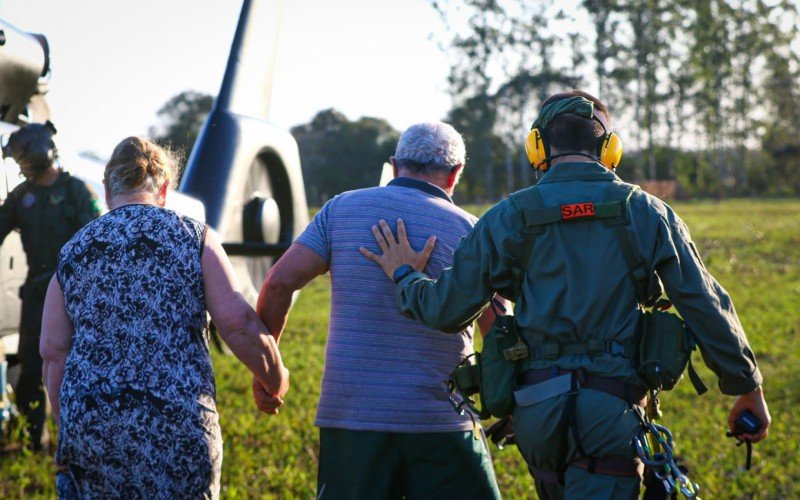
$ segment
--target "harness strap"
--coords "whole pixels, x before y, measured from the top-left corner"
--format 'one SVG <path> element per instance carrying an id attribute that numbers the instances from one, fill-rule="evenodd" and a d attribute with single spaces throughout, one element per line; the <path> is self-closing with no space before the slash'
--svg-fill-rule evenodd
<path id="1" fill-rule="evenodd" d="M 563 477 L 559 473 L 554 471 L 537 468 L 532 466 L 528 464 L 529 471 L 532 476 L 537 479 L 547 483 L 562 484 L 564 483 Z"/>
<path id="2" fill-rule="evenodd" d="M 579 388 L 585 384 L 585 370 L 581 368 L 572 372 L 571 377 L 571 388 L 568 394 L 564 409 L 562 416 L 562 426 L 565 422 L 567 433 L 571 432 L 576 448 L 580 457 L 586 460 L 588 464 L 587 471 L 591 473 L 595 473 L 596 458 L 588 455 L 583 446 L 578 429 L 576 403 Z"/>
<path id="3" fill-rule="evenodd" d="M 555 341 L 534 343 L 530 346 L 531 352 L 531 359 L 536 360 L 544 359 L 549 360 L 554 360 L 564 356 L 583 354 L 596 354 L 605 353 L 630 358 L 634 357 L 637 351 L 637 345 L 632 341 L 627 343 L 623 343 L 615 341 L 605 341 L 597 339 L 589 339 L 586 343 L 562 344 Z"/>
<path id="4" fill-rule="evenodd" d="M 635 192 L 639 190 L 639 186 L 633 185 L 626 185 L 618 186 L 611 184 L 606 192 L 606 199 L 615 198 L 620 206 L 621 212 L 619 216 L 611 219 L 606 222 L 614 231 L 634 284 L 637 301 L 641 304 L 651 306 L 648 291 L 649 274 L 646 266 L 641 257 L 636 250 L 636 246 L 632 236 L 626 228 L 630 223 L 627 210 L 630 199 Z"/>
<path id="5" fill-rule="evenodd" d="M 627 403 L 644 408 L 646 404 L 647 392 L 646 388 L 634 385 L 621 379 L 584 373 L 579 381 L 580 388 L 600 391 L 621 399 Z M 520 386 L 524 387 L 520 390 L 535 392 L 538 384 L 546 383 L 551 380 L 567 374 L 572 374 L 574 370 L 569 370 L 544 368 L 542 369 L 530 369 L 521 374 L 519 378 Z M 562 390 L 559 394 L 567 392 L 571 389 Z"/>
<path id="6" fill-rule="evenodd" d="M 512 281 L 517 284 L 517 294 L 521 293 L 521 284 L 527 271 L 529 262 L 532 255 L 536 239 L 544 232 L 544 227 L 536 225 L 528 225 L 526 219 L 526 225 L 523 230 L 524 238 L 522 252 L 519 260 L 515 265 L 511 267 Z M 531 189 L 523 192 L 531 194 L 526 203 L 522 202 L 523 193 L 513 193 L 508 197 L 515 208 L 525 214 L 529 211 L 538 209 L 543 206 L 543 201 L 538 191 L 535 187 Z"/>
<path id="7" fill-rule="evenodd" d="M 693 365 L 692 360 L 690 355 L 688 363 L 688 370 L 689 378 L 698 395 L 701 395 L 708 391 L 707 386 L 703 382 Z"/>
<path id="8" fill-rule="evenodd" d="M 602 391 L 624 400 L 630 404 L 635 404 L 644 407 L 646 399 L 646 389 L 634 386 L 617 378 L 589 375 L 581 368 L 576 370 L 531 369 L 522 374 L 520 382 L 534 384 L 525 389 L 531 389 L 539 384 L 546 384 L 548 380 L 568 374 L 570 375 L 570 386 L 561 419 L 561 425 L 572 438 L 580 458 L 569 464 L 565 464 L 562 470 L 558 471 L 543 470 L 529 465 L 529 470 L 534 477 L 544 482 L 563 484 L 565 470 L 570 464 L 591 472 L 623 477 L 642 476 L 644 465 L 638 457 L 594 457 L 587 454 L 580 438 L 577 421 L 576 401 L 579 390 L 583 388 Z"/>
<path id="9" fill-rule="evenodd" d="M 524 217 L 526 226 L 535 226 L 546 225 L 559 222 L 579 220 L 584 218 L 603 219 L 617 218 L 623 215 L 621 203 L 615 202 L 593 203 L 588 202 L 584 203 L 567 204 L 560 206 L 529 209 L 524 210 Z"/>
<path id="10" fill-rule="evenodd" d="M 595 467 L 594 472 L 601 474 L 622 477 L 642 476 L 644 472 L 644 463 L 636 456 L 631 458 L 617 457 L 609 456 L 595 459 Z M 581 458 L 572 462 L 570 465 L 588 470 L 589 465 L 587 460 Z"/>
<path id="11" fill-rule="evenodd" d="M 601 474 L 619 477 L 627 477 L 642 476 L 644 472 L 644 465 L 638 457 L 627 458 L 610 456 L 608 457 L 594 458 L 594 472 Z M 534 478 L 547 483 L 562 484 L 564 483 L 563 475 L 555 471 L 547 470 L 528 465 L 529 471 Z M 589 460 L 580 458 L 569 464 L 585 470 L 589 470 Z"/>

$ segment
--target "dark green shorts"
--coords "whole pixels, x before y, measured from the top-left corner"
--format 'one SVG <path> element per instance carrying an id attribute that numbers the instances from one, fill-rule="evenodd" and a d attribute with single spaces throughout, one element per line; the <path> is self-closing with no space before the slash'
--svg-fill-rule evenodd
<path id="1" fill-rule="evenodd" d="M 483 438 L 475 439 L 473 432 L 411 433 L 400 433 L 361 431 L 331 428 L 320 428 L 320 458 L 317 489 L 318 499 L 440 499 L 447 498 L 470 499 L 500 499 L 489 451 Z"/>

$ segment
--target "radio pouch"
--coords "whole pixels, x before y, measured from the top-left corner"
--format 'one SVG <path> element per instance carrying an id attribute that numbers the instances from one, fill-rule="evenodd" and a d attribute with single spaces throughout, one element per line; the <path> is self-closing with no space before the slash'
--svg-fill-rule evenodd
<path id="1" fill-rule="evenodd" d="M 691 362 L 691 354 L 696 348 L 692 334 L 682 319 L 676 315 L 655 307 L 651 310 L 644 312 L 640 321 L 640 344 L 638 365 L 639 373 L 649 389 L 667 391 L 673 389 L 681 378 L 688 365 L 689 377 L 698 394 L 703 394 L 707 389 L 697 374 Z"/>
<path id="2" fill-rule="evenodd" d="M 500 418 L 510 415 L 513 411 L 514 405 L 514 392 L 520 361 L 529 357 L 529 349 L 518 334 L 515 318 L 509 315 L 498 315 L 483 342 L 483 349 L 480 356 L 480 392 L 482 407 L 493 416 Z"/>
<path id="3" fill-rule="evenodd" d="M 492 416 L 499 418 L 511 415 L 514 407 L 514 391 L 519 365 L 518 361 L 529 357 L 529 349 L 518 334 L 517 327 L 513 316 L 499 314 L 493 301 L 492 306 L 495 310 L 496 316 L 494 323 L 484 338 L 482 351 L 465 358 L 450 375 L 450 387 L 463 398 L 463 403 L 481 419 L 486 419 Z M 478 395 L 480 405 L 472 398 Z M 454 403 L 457 410 L 461 406 Z M 475 360 L 474 364 L 470 363 L 471 359 Z"/>

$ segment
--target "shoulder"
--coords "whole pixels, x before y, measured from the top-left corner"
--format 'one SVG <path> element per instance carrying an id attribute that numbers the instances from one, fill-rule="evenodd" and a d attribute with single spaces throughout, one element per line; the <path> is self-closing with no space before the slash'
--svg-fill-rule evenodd
<path id="1" fill-rule="evenodd" d="M 200 221 L 188 216 L 177 214 L 176 215 L 181 221 L 185 227 L 187 227 L 192 234 L 197 237 L 200 242 L 204 242 L 207 230 L 207 225 Z"/>
<path id="2" fill-rule="evenodd" d="M 65 185 L 71 192 L 76 193 L 87 194 L 95 198 L 96 194 L 92 188 L 83 180 L 70 174 L 69 172 L 63 170 L 62 175 L 63 182 Z"/>
<path id="3" fill-rule="evenodd" d="M 650 222 L 656 224 L 660 224 L 673 230 L 677 230 L 682 233 L 685 232 L 685 224 L 671 206 L 659 198 L 639 188 L 632 195 L 630 201 L 630 209 L 632 216 L 635 220 L 645 218 Z"/>
<path id="4" fill-rule="evenodd" d="M 153 217 L 165 220 L 174 227 L 179 227 L 188 230 L 188 232 L 198 237 L 202 238 L 206 230 L 206 224 L 192 217 L 180 213 L 168 208 L 152 206 L 154 207 L 145 206 L 145 208 L 149 208 L 153 209 L 143 212 Z"/>
<path id="5" fill-rule="evenodd" d="M 17 199 L 23 196 L 29 191 L 30 191 L 32 183 L 26 179 L 25 181 L 15 187 L 9 194 L 7 200 Z"/>
<path id="6" fill-rule="evenodd" d="M 502 200 L 489 209 L 481 218 L 482 221 L 490 222 L 521 215 L 525 208 L 523 202 L 524 198 L 532 195 L 534 188 L 527 188 L 527 189 L 513 193 L 509 197 Z"/>
<path id="7" fill-rule="evenodd" d="M 503 238 L 504 236 L 522 229 L 524 218 L 524 209 L 516 204 L 512 199 L 513 194 L 508 198 L 502 200 L 493 206 L 487 211 L 476 221 L 474 233 L 485 233 L 490 234 L 495 238 Z"/>
<path id="8" fill-rule="evenodd" d="M 454 217 L 463 221 L 471 227 L 476 225 L 479 219 L 480 218 L 462 208 L 458 206 L 453 204 L 450 211 L 453 213 Z"/>
<path id="9" fill-rule="evenodd" d="M 359 189 L 342 192 L 327 202 L 326 205 L 330 204 L 332 205 L 357 203 L 369 199 L 376 199 L 381 197 L 381 194 L 386 194 L 386 187 L 375 186 L 373 187 Z"/>

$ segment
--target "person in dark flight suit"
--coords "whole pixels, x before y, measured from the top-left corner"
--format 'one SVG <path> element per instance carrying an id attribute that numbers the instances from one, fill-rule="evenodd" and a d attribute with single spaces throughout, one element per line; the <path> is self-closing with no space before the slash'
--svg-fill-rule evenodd
<path id="1" fill-rule="evenodd" d="M 620 138 L 611 132 L 609 114 L 601 101 L 584 92 L 572 91 L 554 95 L 545 101 L 525 146 L 533 167 L 546 171 L 537 185 L 514 194 L 494 206 L 479 221 L 455 252 L 453 265 L 434 280 L 408 266 L 418 254 L 402 239 L 398 242 L 385 222 L 380 220 L 382 256 L 362 250 L 365 256 L 377 263 L 395 283 L 399 311 L 436 329 L 454 331 L 484 308 L 496 291 L 515 301 L 514 314 L 520 333 L 532 352 L 524 362 L 515 397 L 514 424 L 517 443 L 536 480 L 539 498 L 638 498 L 642 474 L 632 441 L 641 426 L 639 414 L 644 403 L 645 388 L 635 366 L 636 331 L 642 312 L 637 285 L 619 232 L 599 218 L 594 206 L 608 206 L 609 194 L 629 193 L 623 233 L 630 240 L 630 255 L 641 262 L 642 275 L 659 277 L 668 296 L 690 328 L 709 368 L 718 376 L 721 393 L 737 396 L 727 420 L 730 428 L 745 409 L 751 411 L 763 424 L 759 432 L 739 436 L 755 443 L 765 438 L 771 421 L 761 387 L 763 379 L 729 295 L 704 267 L 685 224 L 666 203 L 622 181 L 614 172 L 622 153 Z"/>
<path id="2" fill-rule="evenodd" d="M 57 151 L 52 137 L 57 130 L 49 120 L 44 124 L 34 123 L 21 128 L 10 135 L 7 143 L 3 148 L 3 158 L 12 157 L 19 166 L 21 175 L 27 179 L 16 187 L 0 206 L 0 244 L 12 230 L 19 230 L 28 265 L 26 281 L 20 291 L 22 305 L 18 354 L 21 370 L 16 389 L 17 404 L 22 414 L 27 418 L 32 447 L 38 450 L 47 444 L 48 439 L 44 427 L 46 412 L 45 396 L 42 384 L 42 360 L 38 350 L 44 301 L 48 284 L 55 270 L 58 252 L 77 230 L 101 214 L 95 193 L 83 182 L 56 166 Z"/>

